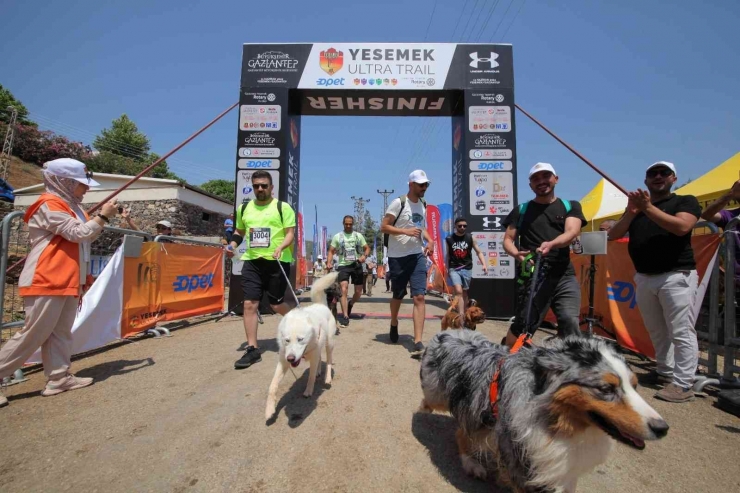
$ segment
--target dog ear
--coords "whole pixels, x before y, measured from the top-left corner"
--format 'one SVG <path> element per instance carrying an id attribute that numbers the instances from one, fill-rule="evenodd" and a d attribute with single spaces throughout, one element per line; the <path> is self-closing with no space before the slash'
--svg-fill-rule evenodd
<path id="1" fill-rule="evenodd" d="M 555 378 L 568 370 L 572 363 L 562 355 L 548 350 L 541 350 L 540 354 L 538 354 L 534 361 L 533 373 L 535 377 L 535 394 L 540 394 L 545 391 L 551 381 Z"/>

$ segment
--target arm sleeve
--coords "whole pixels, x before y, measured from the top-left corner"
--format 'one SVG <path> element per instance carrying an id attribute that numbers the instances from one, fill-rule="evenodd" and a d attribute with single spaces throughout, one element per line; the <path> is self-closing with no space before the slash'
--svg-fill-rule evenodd
<path id="1" fill-rule="evenodd" d="M 581 228 L 585 227 L 588 223 L 582 211 L 582 207 L 579 201 L 571 200 L 571 210 L 566 214 L 566 218 L 569 217 L 573 217 L 577 218 L 581 220 Z"/>
<path id="2" fill-rule="evenodd" d="M 400 198 L 395 198 L 390 204 L 387 209 L 386 214 L 390 214 L 397 218 L 401 210 L 401 203 Z"/>
<path id="3" fill-rule="evenodd" d="M 517 223 L 519 219 L 519 207 L 515 206 L 509 214 L 507 215 L 502 224 L 507 229 L 509 225 L 516 227 Z"/>
<path id="4" fill-rule="evenodd" d="M 330 244 L 330 246 L 336 249 L 340 248 L 339 247 L 339 242 L 338 238 L 339 234 L 332 236 L 332 238 Z"/>
<path id="5" fill-rule="evenodd" d="M 367 245 L 367 243 L 365 237 L 360 233 L 358 233 L 358 234 L 360 241 L 360 246 L 363 247 Z"/>
<path id="6" fill-rule="evenodd" d="M 38 222 L 39 226 L 74 243 L 79 243 L 85 241 L 91 241 L 98 237 L 103 231 L 103 227 L 93 220 L 82 222 L 77 218 L 70 215 L 66 211 L 56 210 L 52 210 L 46 202 L 39 208 L 34 217 Z"/>
<path id="7" fill-rule="evenodd" d="M 699 218 L 700 218 L 702 210 L 700 205 L 696 197 L 688 195 L 689 196 L 683 196 L 681 201 L 677 205 L 676 213 L 681 212 L 689 213 Z"/>
<path id="8" fill-rule="evenodd" d="M 296 227 L 296 216 L 294 211 L 290 205 L 286 203 L 283 203 L 283 222 L 284 228 L 289 228 Z"/>

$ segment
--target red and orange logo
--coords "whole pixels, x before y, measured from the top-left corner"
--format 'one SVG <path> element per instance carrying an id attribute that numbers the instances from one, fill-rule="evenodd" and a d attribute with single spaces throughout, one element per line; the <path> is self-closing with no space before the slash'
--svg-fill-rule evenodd
<path id="1" fill-rule="evenodd" d="M 329 49 L 320 52 L 320 57 L 319 62 L 321 69 L 325 71 L 328 75 L 333 75 L 342 69 L 343 63 L 343 52 L 330 47 Z"/>

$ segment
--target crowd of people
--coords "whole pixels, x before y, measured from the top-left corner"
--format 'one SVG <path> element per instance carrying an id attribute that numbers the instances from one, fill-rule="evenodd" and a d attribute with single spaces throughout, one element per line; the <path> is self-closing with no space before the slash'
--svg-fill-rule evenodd
<path id="1" fill-rule="evenodd" d="M 740 179 L 727 192 L 703 210 L 696 198 L 670 192 L 677 179 L 676 165 L 661 160 L 645 169 L 645 187 L 629 193 L 627 209 L 618 221 L 599 224 L 611 241 L 627 241 L 629 254 L 637 273 L 635 277 L 637 304 L 656 351 L 657 369 L 650 378 L 665 385 L 655 397 L 672 402 L 687 402 L 695 397 L 691 391 L 698 362 L 698 346 L 693 311 L 698 277 L 691 242 L 692 231 L 700 217 L 724 228 L 740 214 L 740 208 L 726 210 L 728 203 L 740 200 Z M 47 384 L 41 395 L 48 396 L 90 385 L 93 379 L 76 377 L 71 371 L 72 328 L 78 304 L 93 280 L 89 274 L 90 244 L 122 209 L 115 201 L 107 202 L 92 219 L 80 205 L 89 187 L 98 185 L 82 163 L 72 159 L 58 159 L 45 164 L 43 172 L 45 192 L 26 212 L 31 248 L 19 280 L 19 290 L 24 299 L 26 326 L 0 349 L 0 379 L 9 375 L 40 347 Z M 538 162 L 529 170 L 528 179 L 534 197 L 514 208 L 505 219 L 504 250 L 517 261 L 519 307 L 523 307 L 531 286 L 533 257 L 538 252 L 543 260 L 539 285 L 532 303 L 536 317 L 531 326 L 521 308 L 516 315 L 503 342 L 510 347 L 524 330 L 531 332 L 541 324 L 549 308 L 556 314 L 559 337 L 583 337 L 578 325 L 582 294 L 570 258 L 570 245 L 587 223 L 579 201 L 557 198 L 555 191 L 559 178 L 552 164 Z M 241 243 L 247 241 L 241 275 L 247 348 L 235 364 L 236 369 L 248 368 L 261 359 L 257 336 L 259 304 L 265 294 L 273 311 L 284 316 L 291 308 L 284 298 L 288 284 L 297 216 L 290 205 L 273 197 L 272 175 L 260 169 L 251 176 L 255 199 L 239 207 L 224 225 L 227 256 L 232 257 Z M 413 358 L 424 353 L 423 338 L 428 265 L 435 246 L 427 230 L 425 193 L 432 183 L 422 169 L 408 175 L 408 193 L 391 201 L 380 224 L 388 254 L 383 259 L 387 292 L 391 291 L 389 339 L 396 344 L 399 339 L 398 313 L 403 300 L 408 294 L 413 302 Z M 343 218 L 343 230 L 332 237 L 326 263 L 319 257 L 314 267 L 317 272 L 337 270 L 341 293 L 339 324 L 348 327 L 352 309 L 363 293 L 370 294 L 377 280 L 377 261 L 363 235 L 354 230 L 354 216 L 348 215 Z M 473 251 L 486 272 L 487 267 L 484 256 L 470 234 L 466 218 L 457 217 L 453 234 L 446 238 L 449 280 L 462 311 L 468 304 L 468 291 L 472 283 Z M 157 223 L 157 234 L 171 235 L 172 225 L 166 221 Z M 733 249 L 740 260 L 740 242 L 735 234 Z M 740 265 L 736 265 L 736 290 L 740 289 Z M 124 212 L 124 219 L 133 230 L 138 227 Z M 0 393 L 0 407 L 8 403 Z M 349 284 L 354 286 L 350 299 Z"/>

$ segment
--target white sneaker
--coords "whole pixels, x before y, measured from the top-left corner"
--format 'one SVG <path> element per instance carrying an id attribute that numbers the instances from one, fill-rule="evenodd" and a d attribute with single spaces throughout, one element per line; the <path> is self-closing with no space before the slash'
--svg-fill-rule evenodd
<path id="1" fill-rule="evenodd" d="M 7 399 L 0 391 L 0 408 L 7 406 L 9 404 Z"/>
<path id="2" fill-rule="evenodd" d="M 77 377 L 72 374 L 68 374 L 67 376 L 61 379 L 48 382 L 45 389 L 42 392 L 42 396 L 53 396 L 69 390 L 73 390 L 85 387 L 90 385 L 94 382 L 92 378 L 83 378 Z"/>

